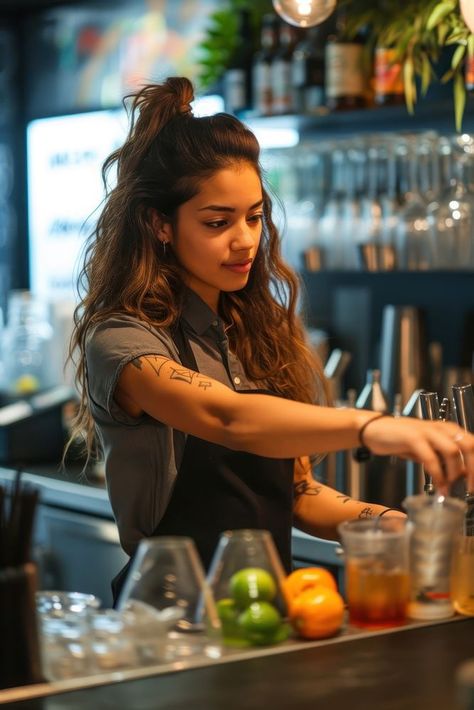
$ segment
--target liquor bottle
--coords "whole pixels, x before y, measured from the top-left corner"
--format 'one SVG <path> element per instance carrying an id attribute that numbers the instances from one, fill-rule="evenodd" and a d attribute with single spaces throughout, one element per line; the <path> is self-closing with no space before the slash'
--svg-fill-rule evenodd
<path id="1" fill-rule="evenodd" d="M 295 47 L 301 35 L 302 31 L 282 20 L 279 25 L 279 47 L 277 52 L 271 65 L 272 109 L 272 114 L 283 114 L 290 113 L 295 110 L 295 104 L 292 80 L 292 60 Z"/>
<path id="2" fill-rule="evenodd" d="M 259 51 L 254 55 L 252 66 L 253 107 L 257 115 L 271 115 L 272 111 L 272 93 L 271 66 L 276 54 L 278 43 L 278 17 L 274 14 L 265 14 L 262 21 L 260 47 Z"/>
<path id="3" fill-rule="evenodd" d="M 254 49 L 250 12 L 242 9 L 239 14 L 237 45 L 224 76 L 223 84 L 225 108 L 226 112 L 238 115 L 242 112 L 250 110 L 252 103 L 252 62 Z"/>
<path id="4" fill-rule="evenodd" d="M 468 92 L 474 92 L 474 56 L 470 57 L 468 52 L 466 57 L 465 64 L 465 87 Z"/>
<path id="5" fill-rule="evenodd" d="M 292 60 L 292 80 L 296 113 L 315 113 L 325 106 L 325 43 L 326 35 L 321 24 L 308 29 L 304 37 L 295 47 Z"/>
<path id="6" fill-rule="evenodd" d="M 377 47 L 375 53 L 374 76 L 374 100 L 377 105 L 396 105 L 403 104 L 405 100 L 402 67 L 401 63 L 397 59 L 397 51 L 393 48 Z"/>
<path id="7" fill-rule="evenodd" d="M 367 97 L 369 84 L 368 79 L 364 54 L 364 43 L 361 32 L 354 37 L 349 36 L 347 26 L 347 11 L 343 9 L 338 11 L 335 33 L 329 36 L 327 40 L 325 57 L 326 63 L 325 72 L 326 102 L 329 110 L 347 110 L 367 107 Z"/>

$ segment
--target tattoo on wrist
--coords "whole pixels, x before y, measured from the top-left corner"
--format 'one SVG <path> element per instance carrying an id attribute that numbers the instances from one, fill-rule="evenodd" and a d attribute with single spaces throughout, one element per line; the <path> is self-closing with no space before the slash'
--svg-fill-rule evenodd
<path id="1" fill-rule="evenodd" d="M 304 480 L 294 484 L 294 497 L 296 498 L 302 495 L 318 496 L 322 489 L 322 486 Z"/>
<path id="2" fill-rule="evenodd" d="M 374 517 L 375 513 L 374 514 L 374 509 L 370 506 L 365 506 L 360 512 L 358 516 L 359 519 L 364 519 Z"/>
<path id="3" fill-rule="evenodd" d="M 341 495 L 337 495 L 336 498 L 341 499 L 342 499 L 342 503 L 344 504 L 352 500 L 352 498 L 351 497 L 344 494 L 339 494 Z"/>

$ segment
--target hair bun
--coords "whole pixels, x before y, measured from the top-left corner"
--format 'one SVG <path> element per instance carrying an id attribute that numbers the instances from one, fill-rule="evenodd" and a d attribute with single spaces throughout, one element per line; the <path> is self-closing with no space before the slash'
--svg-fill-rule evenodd
<path id="1" fill-rule="evenodd" d="M 184 103 L 182 104 L 181 104 L 178 110 L 179 114 L 183 115 L 192 115 L 192 108 L 190 104 L 191 103 Z"/>

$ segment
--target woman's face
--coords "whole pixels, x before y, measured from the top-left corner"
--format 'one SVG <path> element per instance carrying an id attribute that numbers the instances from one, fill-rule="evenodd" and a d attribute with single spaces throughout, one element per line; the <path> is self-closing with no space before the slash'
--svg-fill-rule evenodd
<path id="1" fill-rule="evenodd" d="M 184 270 L 187 284 L 216 312 L 220 291 L 232 292 L 245 287 L 258 249 L 262 230 L 262 185 L 256 170 L 248 164 L 240 164 L 219 171 L 201 183 L 199 193 L 178 209 L 175 231 L 169 230 L 169 236 L 174 253 Z"/>

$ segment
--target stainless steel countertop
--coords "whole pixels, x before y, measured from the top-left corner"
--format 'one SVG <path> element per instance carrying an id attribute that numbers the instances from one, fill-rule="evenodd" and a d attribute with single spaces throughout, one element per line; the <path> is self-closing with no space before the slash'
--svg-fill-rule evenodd
<path id="1" fill-rule="evenodd" d="M 87 480 L 79 470 L 72 473 L 61 471 L 59 467 L 45 465 L 32 467 L 32 472 L 26 471 L 22 473 L 22 480 L 33 484 L 39 488 L 42 503 L 113 520 L 113 515 L 105 484 L 96 480 Z M 309 535 L 293 527 L 292 532 L 293 556 L 298 559 L 310 562 L 314 560 L 331 565 L 342 566 L 341 556 L 337 553 L 341 548 L 337 542 L 326 540 Z M 0 467 L 0 482 L 10 483 L 14 478 L 15 470 L 5 467 Z"/>

